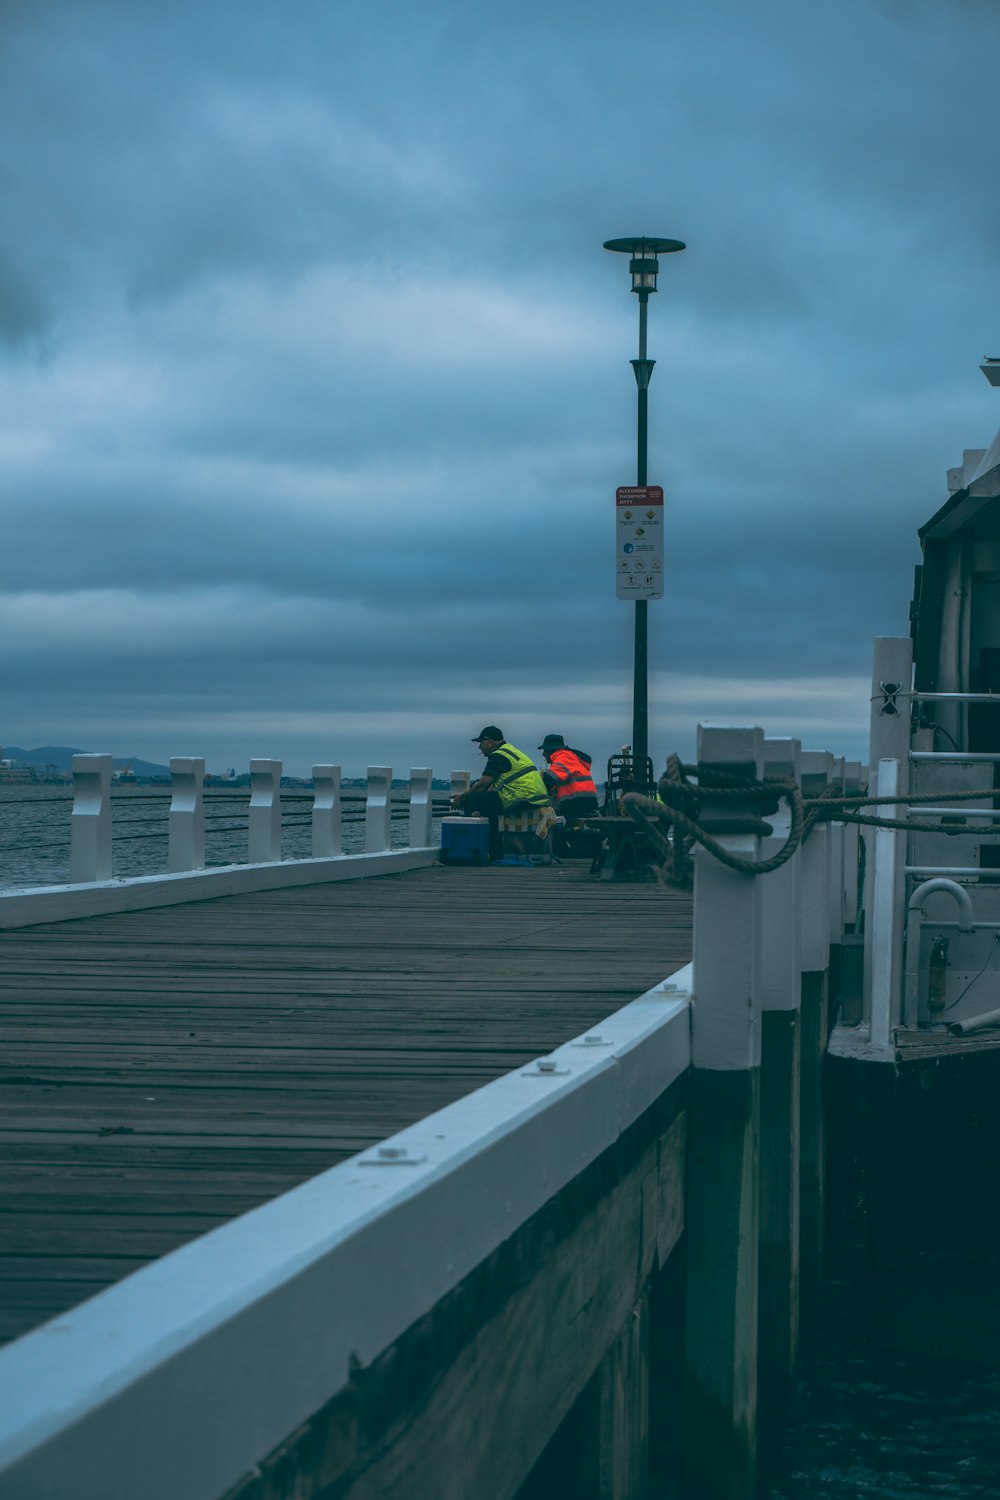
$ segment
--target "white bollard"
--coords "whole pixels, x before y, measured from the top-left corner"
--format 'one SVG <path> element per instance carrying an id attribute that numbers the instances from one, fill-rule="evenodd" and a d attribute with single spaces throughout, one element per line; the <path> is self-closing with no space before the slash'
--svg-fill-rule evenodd
<path id="1" fill-rule="evenodd" d="M 172 757 L 169 763 L 171 775 L 171 802 L 168 817 L 168 870 L 173 873 L 205 868 L 205 820 L 203 790 L 206 761 L 202 758 L 186 757 Z"/>
<path id="2" fill-rule="evenodd" d="M 312 811 L 312 852 L 314 858 L 339 856 L 342 852 L 341 782 L 342 769 L 339 765 L 315 765 L 312 769 L 314 785 L 314 801 Z"/>
<path id="3" fill-rule="evenodd" d="M 464 794 L 468 791 L 471 784 L 471 773 L 466 770 L 452 770 L 450 774 L 451 788 L 451 795 L 452 799 Z"/>
<path id="4" fill-rule="evenodd" d="M 252 759 L 250 763 L 251 793 L 249 808 L 249 860 L 251 864 L 278 862 L 281 858 L 281 818 L 280 785 L 282 761 L 272 759 Z"/>
<path id="5" fill-rule="evenodd" d="M 697 1068 L 740 1072 L 758 1067 L 760 1059 L 760 939 L 761 879 L 731 870 L 700 845 L 695 849 L 694 930 L 694 957 L 697 1006 L 692 1025 L 692 1064 Z M 764 735 L 760 728 L 730 728 L 698 726 L 698 762 L 753 779 L 761 777 Z M 749 834 L 720 836 L 719 841 L 733 854 L 759 860 L 759 836 Z M 712 816 L 727 817 L 735 805 L 728 801 L 721 812 L 708 801 L 709 815 L 702 808 L 702 820 L 710 830 Z M 746 808 L 736 803 L 738 811 L 757 811 L 757 804 L 750 800 Z"/>
<path id="6" fill-rule="evenodd" d="M 110 794 L 113 760 L 112 754 L 75 754 L 72 760 L 74 802 L 71 819 L 70 883 L 83 883 L 110 879 L 112 874 L 112 836 Z"/>
<path id="7" fill-rule="evenodd" d="M 365 820 L 366 842 L 366 852 L 375 853 L 387 851 L 390 847 L 391 813 L 391 767 L 368 767 L 367 775 L 368 781 Z"/>
<path id="8" fill-rule="evenodd" d="M 409 847 L 422 848 L 430 847 L 432 840 L 432 772 L 430 768 L 411 768 L 410 778 L 409 829 Z"/>

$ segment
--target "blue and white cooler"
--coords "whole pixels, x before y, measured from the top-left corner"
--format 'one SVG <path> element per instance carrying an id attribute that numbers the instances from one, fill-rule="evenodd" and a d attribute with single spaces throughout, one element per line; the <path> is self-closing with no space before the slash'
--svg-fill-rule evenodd
<path id="1" fill-rule="evenodd" d="M 440 863 L 451 864 L 485 865 L 489 859 L 489 819 L 479 816 L 447 816 L 441 819 L 441 844 L 439 857 Z"/>

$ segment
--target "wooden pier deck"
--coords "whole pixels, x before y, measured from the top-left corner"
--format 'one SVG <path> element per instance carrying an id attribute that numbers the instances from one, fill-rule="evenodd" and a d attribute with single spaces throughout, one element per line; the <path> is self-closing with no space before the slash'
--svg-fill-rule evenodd
<path id="1" fill-rule="evenodd" d="M 146 1263 L 289 1188 L 587 1029 L 690 959 L 691 898 L 651 885 L 593 883 L 579 864 L 544 869 L 421 870 L 369 880 L 262 893 L 0 933 L 0 996 L 4 1020 L 0 1172 L 0 1339 L 8 1340 L 101 1290 Z"/>

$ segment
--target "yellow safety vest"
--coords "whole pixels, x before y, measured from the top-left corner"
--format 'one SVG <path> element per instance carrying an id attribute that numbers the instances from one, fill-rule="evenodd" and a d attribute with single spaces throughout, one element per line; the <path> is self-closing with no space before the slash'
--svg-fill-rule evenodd
<path id="1" fill-rule="evenodd" d="M 541 775 L 529 757 L 511 744 L 503 742 L 496 753 L 503 754 L 511 763 L 511 769 L 498 777 L 493 784 L 493 788 L 498 794 L 505 809 L 513 803 L 524 801 L 537 807 L 549 803 L 549 794 Z"/>

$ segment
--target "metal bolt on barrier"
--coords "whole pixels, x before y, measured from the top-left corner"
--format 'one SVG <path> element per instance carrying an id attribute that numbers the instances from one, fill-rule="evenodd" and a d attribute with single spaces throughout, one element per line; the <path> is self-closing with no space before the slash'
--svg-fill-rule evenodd
<path id="1" fill-rule="evenodd" d="M 361 1158 L 360 1165 L 395 1166 L 408 1166 L 420 1164 L 427 1160 L 425 1155 L 412 1155 L 406 1146 L 396 1146 L 382 1145 L 377 1148 L 377 1154 L 373 1157 Z"/>
<path id="2" fill-rule="evenodd" d="M 550 1058 L 539 1059 L 528 1069 L 523 1071 L 522 1076 L 542 1076 L 546 1077 L 569 1074 L 569 1068 L 557 1066 L 556 1060 Z"/>
<path id="3" fill-rule="evenodd" d="M 570 1045 L 578 1047 L 609 1047 L 614 1045 L 613 1041 L 598 1033 L 585 1034 L 581 1041 L 576 1041 Z"/>

